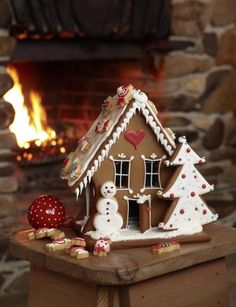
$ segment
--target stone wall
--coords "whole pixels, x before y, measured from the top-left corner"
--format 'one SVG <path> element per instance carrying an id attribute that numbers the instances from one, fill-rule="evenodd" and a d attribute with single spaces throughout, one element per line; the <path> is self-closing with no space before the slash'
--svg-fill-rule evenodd
<path id="1" fill-rule="evenodd" d="M 210 182 L 216 184 L 215 192 L 205 195 L 211 206 L 219 212 L 225 223 L 232 225 L 236 223 L 235 205 L 236 195 L 236 85 L 236 0 L 172 0 L 171 42 L 180 42 L 187 47 L 180 50 L 161 53 L 152 49 L 145 57 L 142 63 L 125 65 L 127 70 L 123 67 L 119 66 L 123 72 L 115 81 L 117 67 L 108 79 L 96 79 L 93 72 L 93 78 L 88 77 L 92 85 L 88 89 L 85 99 L 93 87 L 99 95 L 97 101 L 114 92 L 114 88 L 118 86 L 122 78 L 126 81 L 131 78 L 134 85 L 143 89 L 157 105 L 161 119 L 179 135 L 185 134 L 193 147 L 201 155 L 206 156 L 208 163 L 201 171 Z M 17 192 L 18 185 L 15 173 L 15 159 L 11 149 L 16 145 L 14 136 L 10 133 L 9 128 L 14 116 L 14 112 L 11 106 L 1 98 L 12 85 L 12 81 L 5 71 L 15 44 L 14 39 L 10 37 L 8 31 L 11 20 L 10 11 L 6 0 L 1 0 L 0 5 L 0 149 L 0 306 L 26 306 L 26 298 L 28 271 L 28 266 L 25 262 L 12 258 L 7 251 L 7 241 L 10 233 L 26 223 L 26 204 L 30 203 L 30 199 L 22 201 Z M 103 70 L 98 71 L 101 75 Z"/>
<path id="2" fill-rule="evenodd" d="M 15 174 L 15 158 L 12 150 L 16 145 L 16 141 L 15 137 L 9 130 L 9 126 L 12 122 L 14 118 L 14 111 L 11 105 L 5 101 L 2 97 L 12 86 L 12 80 L 6 72 L 6 66 L 8 63 L 15 44 L 15 40 L 9 36 L 8 30 L 11 20 L 10 10 L 5 0 L 0 2 L 0 90 L 0 306 L 4 307 L 7 306 L 12 307 L 17 305 L 22 307 L 26 306 L 26 294 L 28 274 L 28 264 L 24 261 L 20 261 L 12 257 L 8 251 L 8 236 L 19 227 L 21 223 L 19 219 L 23 211 L 25 214 L 25 209 L 17 206 L 17 180 Z"/>
<path id="3" fill-rule="evenodd" d="M 169 122 L 169 126 L 181 134 L 185 134 L 193 147 L 199 153 L 207 158 L 208 163 L 203 167 L 202 172 L 210 182 L 216 184 L 215 192 L 205 195 L 209 203 L 219 212 L 225 223 L 232 225 L 236 223 L 235 207 L 236 203 L 236 85 L 236 0 L 172 0 L 172 20 L 171 25 L 172 33 L 170 41 L 185 41 L 189 47 L 180 51 L 173 51 L 163 55 L 156 53 L 152 54 L 156 71 L 163 70 L 165 75 L 163 95 L 159 99 L 159 105 L 168 111 L 167 115 Z"/>

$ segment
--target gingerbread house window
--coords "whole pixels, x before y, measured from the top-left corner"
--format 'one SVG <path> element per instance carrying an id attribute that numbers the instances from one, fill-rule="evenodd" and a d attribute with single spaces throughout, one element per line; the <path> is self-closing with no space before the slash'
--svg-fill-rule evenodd
<path id="1" fill-rule="evenodd" d="M 130 170 L 131 160 L 133 160 L 133 157 L 127 160 L 128 159 L 113 159 L 113 157 L 112 156 L 108 157 L 113 161 L 114 169 L 114 182 L 118 190 L 121 189 L 126 189 L 130 190 Z"/>
<path id="2" fill-rule="evenodd" d="M 142 158 L 144 161 L 144 167 L 145 171 L 144 178 L 144 185 L 142 190 L 141 188 L 141 192 L 142 192 L 146 189 L 162 189 L 160 177 L 160 171 L 162 159 L 148 159 L 144 156 L 142 156 Z"/>

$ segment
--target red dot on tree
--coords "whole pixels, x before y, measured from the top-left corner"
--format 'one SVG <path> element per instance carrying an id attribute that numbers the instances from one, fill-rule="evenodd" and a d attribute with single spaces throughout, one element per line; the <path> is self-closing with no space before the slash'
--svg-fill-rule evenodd
<path id="1" fill-rule="evenodd" d="M 177 159 L 180 161 L 182 161 L 182 158 Z"/>
<path id="2" fill-rule="evenodd" d="M 195 211 L 198 211 L 198 209 L 199 208 L 195 207 Z"/>
<path id="3" fill-rule="evenodd" d="M 193 192 L 195 191 L 191 192 L 191 196 L 194 197 L 195 196 L 195 192 Z"/>
<path id="4" fill-rule="evenodd" d="M 197 178 L 196 174 L 195 176 L 194 174 L 194 178 Z"/>
<path id="5" fill-rule="evenodd" d="M 205 208 L 203 211 L 203 215 L 206 215 L 207 214 L 207 210 Z"/>
<path id="6" fill-rule="evenodd" d="M 182 174 L 182 177 L 183 179 L 187 177 L 186 176 L 185 174 Z"/>
<path id="7" fill-rule="evenodd" d="M 202 184 L 202 188 L 205 189 L 206 188 L 206 184 Z"/>
<path id="8" fill-rule="evenodd" d="M 170 228 L 174 227 L 172 226 L 174 225 L 170 224 Z"/>
<path id="9" fill-rule="evenodd" d="M 174 193 L 171 193 L 170 195 L 170 199 L 174 199 Z"/>
<path id="10" fill-rule="evenodd" d="M 180 209 L 180 214 L 184 214 L 185 210 L 184 212 L 184 209 Z"/>
<path id="11" fill-rule="evenodd" d="M 188 153 L 192 150 L 189 148 L 187 148 L 186 151 Z"/>

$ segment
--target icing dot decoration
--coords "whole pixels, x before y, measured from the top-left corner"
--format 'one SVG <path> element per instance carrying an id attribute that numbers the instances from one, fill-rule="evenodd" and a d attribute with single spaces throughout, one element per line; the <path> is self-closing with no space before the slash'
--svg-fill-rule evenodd
<path id="1" fill-rule="evenodd" d="M 180 214 L 184 214 L 185 210 L 184 212 L 184 209 L 180 209 Z"/>
<path id="2" fill-rule="evenodd" d="M 186 176 L 185 174 L 182 174 L 182 177 L 183 179 L 187 177 Z"/>
<path id="3" fill-rule="evenodd" d="M 203 215 L 206 215 L 207 214 L 207 210 L 205 208 L 203 211 Z"/>
<path id="4" fill-rule="evenodd" d="M 188 153 L 190 153 L 191 149 L 189 148 L 187 148 L 186 151 Z"/>
<path id="5" fill-rule="evenodd" d="M 194 197 L 195 196 L 195 192 L 193 192 L 195 191 L 191 192 L 191 196 Z"/>
<path id="6" fill-rule="evenodd" d="M 70 169 L 71 174 L 77 167 L 78 166 L 78 162 L 76 161 L 74 161 L 71 166 Z"/>
<path id="7" fill-rule="evenodd" d="M 43 195 L 33 201 L 28 210 L 28 220 L 32 227 L 36 229 L 45 227 L 50 228 L 59 227 L 64 223 L 65 219 L 65 209 L 63 204 L 57 197 L 50 195 Z"/>
<path id="8" fill-rule="evenodd" d="M 195 211 L 198 211 L 198 209 L 199 208 L 195 207 Z"/>
<path id="9" fill-rule="evenodd" d="M 202 188 L 205 189 L 206 188 L 206 184 L 202 184 Z"/>
<path id="10" fill-rule="evenodd" d="M 174 193 L 171 193 L 170 195 L 170 199 L 174 199 Z"/>

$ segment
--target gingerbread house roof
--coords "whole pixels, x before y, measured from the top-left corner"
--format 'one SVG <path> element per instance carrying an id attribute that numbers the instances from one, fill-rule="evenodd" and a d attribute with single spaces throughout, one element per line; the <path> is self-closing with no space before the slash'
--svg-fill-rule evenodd
<path id="1" fill-rule="evenodd" d="M 108 155 L 111 148 L 117 141 L 120 137 L 121 133 L 125 131 L 128 124 L 132 117 L 138 112 L 143 115 L 147 123 L 151 128 L 155 134 L 158 142 L 162 145 L 169 156 L 172 155 L 176 146 L 174 140 L 164 129 L 157 117 L 157 111 L 154 104 L 150 101 L 145 93 L 135 89 L 131 85 L 127 87 L 119 87 L 115 96 L 107 98 L 102 106 L 102 111 L 85 136 L 80 140 L 77 149 L 69 155 L 72 161 L 69 169 L 67 168 L 66 173 L 62 168 L 61 178 L 68 180 L 68 185 L 72 187 L 76 186 L 76 192 L 78 196 L 91 180 L 94 174 Z M 103 131 L 99 131 L 99 129 L 103 129 Z"/>

